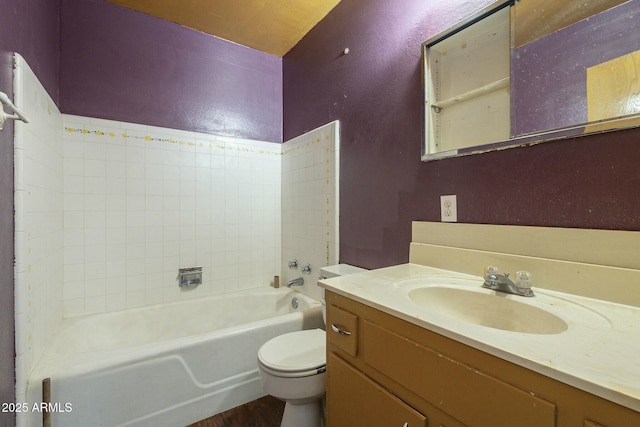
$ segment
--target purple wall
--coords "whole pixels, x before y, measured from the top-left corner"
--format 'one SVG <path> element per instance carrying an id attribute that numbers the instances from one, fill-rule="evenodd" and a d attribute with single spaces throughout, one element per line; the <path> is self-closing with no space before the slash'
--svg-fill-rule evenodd
<path id="1" fill-rule="evenodd" d="M 6 93 L 13 99 L 12 82 L 12 52 L 16 51 L 25 57 L 53 99 L 58 100 L 58 2 L 49 0 L 0 0 L 0 90 Z M 13 244 L 14 218 L 13 201 L 13 122 L 8 121 L 0 133 L 0 402 L 14 402 L 15 396 L 14 301 L 13 297 L 14 249 Z M 15 426 L 15 416 L 11 412 L 0 412 L 0 426 Z"/>
<path id="2" fill-rule="evenodd" d="M 58 104 L 59 98 L 59 85 L 58 81 L 59 63 L 59 0 L 0 0 L 0 52 L 18 52 L 24 57 L 53 100 Z"/>
<path id="3" fill-rule="evenodd" d="M 60 82 L 60 110 L 65 113 L 181 129 L 278 142 L 282 142 L 282 71 L 280 58 L 251 49 L 100 0 L 61 0 L 62 15 Z"/>
<path id="4" fill-rule="evenodd" d="M 334 119 L 341 120 L 341 176 L 340 261 L 371 268 L 407 262 L 411 220 L 440 221 L 439 196 L 445 194 L 458 194 L 458 218 L 459 222 L 636 230 L 640 230 L 640 204 L 639 129 L 546 143 L 533 146 L 423 163 L 419 161 L 422 141 L 421 66 L 420 43 L 485 5 L 471 0 L 405 1 L 401 7 L 394 1 L 352 0 L 342 2 L 283 59 L 285 140 Z M 346 46 L 351 50 L 345 57 L 340 54 Z"/>

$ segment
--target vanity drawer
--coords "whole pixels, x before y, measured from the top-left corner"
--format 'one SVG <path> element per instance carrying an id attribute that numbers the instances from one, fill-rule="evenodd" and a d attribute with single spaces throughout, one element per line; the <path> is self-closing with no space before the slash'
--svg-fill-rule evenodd
<path id="1" fill-rule="evenodd" d="M 330 345 L 334 345 L 348 354 L 355 357 L 358 352 L 358 316 L 342 309 L 334 305 L 329 304 L 327 308 L 327 340 Z"/>
<path id="2" fill-rule="evenodd" d="M 365 320 L 363 335 L 363 355 L 365 363 L 437 407 L 467 425 L 494 427 L 502 426 L 507 427 L 555 427 L 556 407 L 551 403 L 448 357 L 420 344 L 399 335 L 372 322 Z"/>

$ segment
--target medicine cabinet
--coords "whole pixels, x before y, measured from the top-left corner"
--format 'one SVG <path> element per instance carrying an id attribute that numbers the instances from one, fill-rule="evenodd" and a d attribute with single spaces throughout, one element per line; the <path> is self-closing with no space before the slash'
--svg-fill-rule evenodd
<path id="1" fill-rule="evenodd" d="M 497 10 L 490 10 L 456 30 L 425 44 L 425 75 L 426 143 L 430 153 L 443 152 L 508 139 L 510 134 L 510 7 L 503 7 Z"/>
<path id="2" fill-rule="evenodd" d="M 632 23 L 640 21 L 640 0 L 499 0 L 423 43 L 424 128 L 423 161 L 536 143 L 549 140 L 640 126 L 640 40 Z"/>

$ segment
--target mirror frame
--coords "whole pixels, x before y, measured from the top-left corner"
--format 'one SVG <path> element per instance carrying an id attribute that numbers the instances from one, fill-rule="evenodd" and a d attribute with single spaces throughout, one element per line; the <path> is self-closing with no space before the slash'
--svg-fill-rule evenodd
<path id="1" fill-rule="evenodd" d="M 490 15 L 506 7 L 511 7 L 521 0 L 499 0 L 482 9 L 444 31 L 430 38 L 422 44 L 422 76 L 423 134 L 421 160 L 428 161 L 469 155 L 518 147 L 528 146 L 550 141 L 580 137 L 626 129 L 640 127 L 640 113 L 595 121 L 585 122 L 565 127 L 520 135 L 504 140 L 462 148 L 432 153 L 428 152 L 429 147 L 428 140 L 428 113 L 427 88 L 425 82 L 427 63 L 427 49 L 441 41 L 452 36 L 466 28 L 480 21 Z M 515 10 L 511 9 L 511 31 L 513 37 L 514 29 Z M 585 131 L 589 126 L 597 125 L 597 130 Z M 620 4 L 626 3 L 623 0 Z"/>

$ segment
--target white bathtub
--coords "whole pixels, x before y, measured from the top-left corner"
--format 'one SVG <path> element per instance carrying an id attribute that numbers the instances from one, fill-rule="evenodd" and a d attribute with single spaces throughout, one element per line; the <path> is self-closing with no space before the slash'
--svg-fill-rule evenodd
<path id="1" fill-rule="evenodd" d="M 149 307 L 64 320 L 49 347 L 30 376 L 27 388 L 27 396 L 30 406 L 42 400 L 42 378 L 51 377 L 51 401 L 55 410 L 52 415 L 52 426 L 156 426 L 181 427 L 265 395 L 260 385 L 256 359 L 258 348 L 270 338 L 291 331 L 323 327 L 320 303 L 288 288 L 266 289 L 252 290 Z M 30 410 L 28 426 L 41 426 L 41 414 Z M 294 296 L 300 303 L 295 310 L 291 303 Z"/>

